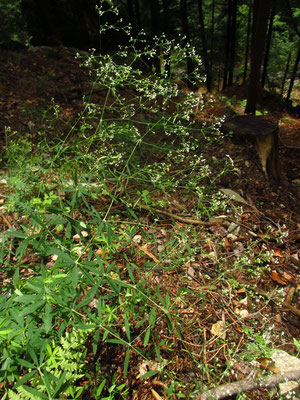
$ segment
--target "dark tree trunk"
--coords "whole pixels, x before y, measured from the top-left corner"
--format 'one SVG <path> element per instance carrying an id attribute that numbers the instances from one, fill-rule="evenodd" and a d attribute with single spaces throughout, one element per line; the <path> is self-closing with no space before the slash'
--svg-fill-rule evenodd
<path id="1" fill-rule="evenodd" d="M 243 84 L 245 84 L 247 80 L 248 65 L 249 57 L 249 48 L 251 28 L 252 7 L 252 1 L 250 0 L 249 5 L 248 19 L 247 28 L 246 44 L 245 51 L 245 60 L 244 67 L 243 80 Z"/>
<path id="2" fill-rule="evenodd" d="M 237 21 L 237 0 L 233 0 L 232 3 L 232 19 L 231 24 L 230 45 L 230 50 L 229 71 L 228 82 L 228 86 L 231 86 L 233 83 L 233 77 L 235 62 L 236 39 Z"/>
<path id="3" fill-rule="evenodd" d="M 133 0 L 127 0 L 127 8 L 129 20 L 131 24 L 133 32 L 134 37 L 136 37 L 137 31 L 137 27 L 136 23 L 137 19 L 136 20 L 134 9 L 134 5 Z"/>
<path id="4" fill-rule="evenodd" d="M 246 106 L 245 113 L 250 114 L 255 114 L 257 101 L 260 91 L 260 74 L 262 61 L 264 52 L 267 28 L 268 18 L 270 9 L 271 1 L 269 0 L 254 0 L 254 6 L 252 43 L 251 60 L 251 66 L 249 83 L 248 88 L 247 104 Z"/>
<path id="5" fill-rule="evenodd" d="M 185 44 L 188 45 L 190 44 L 190 35 L 188 23 L 187 5 L 186 0 L 180 0 L 180 7 L 182 23 L 182 30 L 183 34 L 185 37 Z M 192 87 L 194 86 L 193 83 L 194 78 L 193 75 L 194 69 L 194 65 L 192 59 L 188 54 L 187 57 L 187 72 L 189 81 L 189 85 Z"/>
<path id="6" fill-rule="evenodd" d="M 138 31 L 140 31 L 142 26 L 141 23 L 140 9 L 139 2 L 138 0 L 134 0 L 135 11 L 136 19 L 136 24 Z"/>
<path id="7" fill-rule="evenodd" d="M 290 98 L 293 88 L 294 83 L 298 69 L 298 67 L 300 60 L 300 44 L 299 46 L 295 62 L 291 76 L 289 87 L 287 94 L 286 101 L 287 104 L 290 105 Z"/>
<path id="8" fill-rule="evenodd" d="M 199 21 L 200 25 L 200 30 L 202 42 L 203 52 L 203 59 L 206 75 L 206 81 L 207 91 L 210 92 L 212 91 L 212 85 L 211 70 L 208 56 L 207 45 L 206 37 L 205 33 L 204 20 L 203 13 L 202 0 L 198 0 Z"/>
<path id="9" fill-rule="evenodd" d="M 33 45 L 60 45 L 71 46 L 82 49 L 87 49 L 93 47 L 96 42 L 96 34 L 97 28 L 94 28 L 95 21 L 98 22 L 98 15 L 95 9 L 95 5 L 92 1 L 87 4 L 85 0 L 67 0 L 63 1 L 55 0 L 46 0 L 42 1 L 36 0 L 20 0 L 20 7 Z"/>
<path id="10" fill-rule="evenodd" d="M 287 63 L 286 66 L 282 82 L 281 89 L 281 98 L 283 98 L 284 94 L 284 92 L 285 84 L 287 76 L 289 69 L 290 62 L 291 58 L 291 50 L 288 55 Z"/>
<path id="11" fill-rule="evenodd" d="M 48 0 L 41 2 L 37 0 L 21 0 L 20 5 L 21 11 L 27 26 L 28 32 L 31 37 L 31 43 L 34 45 L 49 45 L 58 44 L 58 39 L 55 33 L 55 27 L 52 20 L 53 13 L 53 9 L 50 1 Z"/>
<path id="12" fill-rule="evenodd" d="M 164 32 L 167 39 L 168 41 L 170 38 L 170 31 L 169 12 L 169 4 L 168 0 L 162 0 L 163 10 L 163 19 L 164 23 L 163 24 L 163 32 Z M 165 63 L 165 72 L 168 77 L 170 77 L 171 71 L 171 48 L 168 53 L 164 55 Z"/>
<path id="13" fill-rule="evenodd" d="M 153 43 L 153 44 L 157 46 L 154 40 L 159 37 L 161 33 L 161 32 L 160 9 L 158 0 L 151 0 L 150 4 L 151 16 L 151 24 L 152 38 L 154 39 Z M 160 49 L 156 46 L 156 54 L 153 59 L 153 63 L 156 73 L 161 74 L 161 64 L 159 56 L 160 56 Z"/>
<path id="14" fill-rule="evenodd" d="M 298 26 L 293 15 L 293 12 L 291 7 L 290 2 L 289 0 L 285 0 L 285 1 L 290 18 L 291 21 L 294 29 L 298 37 L 300 38 L 300 32 L 298 28 Z"/>
<path id="15" fill-rule="evenodd" d="M 267 69 L 269 58 L 270 50 L 272 35 L 273 24 L 275 13 L 275 7 L 274 2 L 273 2 L 269 23 L 267 38 L 265 54 L 263 66 L 262 78 L 261 83 L 261 85 L 264 89 L 267 73 Z"/>
<path id="16" fill-rule="evenodd" d="M 222 90 L 224 90 L 227 88 L 229 71 L 229 66 L 230 46 L 230 36 L 231 32 L 232 12 L 232 1 L 234 0 L 228 0 L 228 6 L 227 21 L 226 38 L 225 51 L 224 68 L 223 81 L 223 85 Z"/>
<path id="17" fill-rule="evenodd" d="M 210 44 L 211 54 L 213 54 L 214 46 L 214 39 L 215 21 L 215 0 L 213 0 L 212 3 L 211 20 L 211 42 Z M 212 62 L 212 58 L 211 56 L 211 60 Z"/>

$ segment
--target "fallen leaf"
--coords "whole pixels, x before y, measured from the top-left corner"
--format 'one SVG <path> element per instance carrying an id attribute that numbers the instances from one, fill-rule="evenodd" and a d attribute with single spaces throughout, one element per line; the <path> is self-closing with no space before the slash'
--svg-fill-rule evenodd
<path id="1" fill-rule="evenodd" d="M 80 240 L 80 235 L 79 234 L 75 234 L 74 236 L 73 234 L 73 240 L 77 242 L 81 241 Z"/>
<path id="2" fill-rule="evenodd" d="M 231 200 L 240 202 L 248 205 L 249 203 L 236 192 L 230 189 L 226 188 L 224 188 L 220 189 L 220 191 Z"/>
<path id="3" fill-rule="evenodd" d="M 140 244 L 142 241 L 142 235 L 136 234 L 138 235 L 135 235 L 132 239 L 133 243 L 138 244 Z"/>
<path id="4" fill-rule="evenodd" d="M 273 270 L 271 274 L 271 278 L 278 283 L 282 285 L 285 285 L 286 287 L 287 283 L 288 282 L 283 281 L 277 272 Z"/>
<path id="5" fill-rule="evenodd" d="M 140 378 L 148 372 L 151 371 L 161 371 L 161 367 L 159 363 L 152 361 L 145 361 L 145 360 L 139 365 L 138 370 L 138 375 L 135 377 L 138 379 Z"/>
<path id="6" fill-rule="evenodd" d="M 273 251 L 273 256 L 282 258 L 285 256 L 282 254 L 282 250 L 278 248 L 275 248 Z"/>
<path id="7" fill-rule="evenodd" d="M 212 325 L 211 332 L 212 334 L 221 338 L 224 339 L 226 338 L 226 325 L 224 321 L 219 321 Z"/>
<path id="8" fill-rule="evenodd" d="M 100 248 L 96 250 L 96 253 L 101 257 L 104 259 L 107 257 L 108 253 L 107 249 L 104 250 L 104 252 L 102 248 Z"/>
<path id="9" fill-rule="evenodd" d="M 228 238 L 224 238 L 224 246 L 226 250 L 227 251 L 231 251 L 232 247 L 232 245 Z"/>
<path id="10" fill-rule="evenodd" d="M 195 276 L 195 272 L 194 268 L 193 268 L 189 265 L 187 269 L 187 272 L 189 276 L 194 277 Z"/>
<path id="11" fill-rule="evenodd" d="M 292 276 L 285 272 L 283 272 L 282 277 L 283 279 L 289 282 L 293 282 L 294 280 L 294 278 Z"/>

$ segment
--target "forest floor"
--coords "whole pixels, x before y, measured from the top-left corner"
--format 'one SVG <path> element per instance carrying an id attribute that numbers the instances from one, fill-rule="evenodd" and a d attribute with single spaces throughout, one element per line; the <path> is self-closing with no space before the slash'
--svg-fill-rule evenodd
<path id="1" fill-rule="evenodd" d="M 268 113 L 268 118 L 279 121 L 280 132 L 279 155 L 284 178 L 277 190 L 270 188 L 263 174 L 253 143 L 236 141 L 225 137 L 221 145 L 195 150 L 205 156 L 216 176 L 216 188 L 229 190 L 243 197 L 242 204 L 228 199 L 229 211 L 218 220 L 218 215 L 210 216 L 203 226 L 191 213 L 196 201 L 184 191 L 178 189 L 168 195 L 153 193 L 153 198 L 158 201 L 161 196 L 168 205 L 165 209 L 154 208 L 151 213 L 144 208 L 138 217 L 150 236 L 154 235 L 156 242 L 147 242 L 146 236 L 136 233 L 132 251 L 125 247 L 114 257 L 119 266 L 124 264 L 124 252 L 140 270 L 140 279 L 144 279 L 154 293 L 158 286 L 166 293 L 179 314 L 180 334 L 176 335 L 161 317 L 151 329 L 162 342 L 160 349 L 162 360 L 166 360 L 167 379 L 161 373 L 140 381 L 139 377 L 145 372 L 160 368 L 150 341 L 147 361 L 143 360 L 138 353 L 130 352 L 130 365 L 125 379 L 123 375 L 124 347 L 108 343 L 97 351 L 103 374 L 116 375 L 117 385 L 125 384 L 128 391 L 127 396 L 110 398 L 147 399 L 162 399 L 168 391 L 169 397 L 175 399 L 198 390 L 195 382 L 204 381 L 207 388 L 245 378 L 255 370 L 257 374 L 279 372 L 266 349 L 278 348 L 299 358 L 300 322 L 299 295 L 300 289 L 300 119 L 292 117 L 276 97 L 265 92 L 260 101 L 260 110 Z M 9 126 L 14 141 L 28 137 L 37 142 L 41 139 L 45 126 L 51 120 L 52 100 L 60 106 L 60 113 L 74 124 L 82 107 L 82 96 L 88 94 L 91 88 L 87 71 L 79 67 L 80 62 L 74 58 L 74 51 L 45 48 L 37 48 L 30 51 L 0 51 L 0 150 L 3 154 L 8 140 L 5 128 Z M 243 101 L 246 97 L 245 88 L 236 86 L 227 92 L 203 96 L 207 106 L 195 115 L 196 121 L 210 121 L 212 117 L 228 116 L 243 112 Z M 26 218 L 13 210 L 5 207 L 12 189 L 7 183 L 7 159 L 3 158 L 0 167 L 0 232 L 20 229 Z M 199 246 L 206 253 L 196 252 L 192 260 L 182 264 L 177 260 L 161 260 L 165 244 L 172 240 L 172 235 L 178 238 L 185 229 L 192 235 L 184 238 L 187 247 Z M 21 261 L 20 277 L 29 278 L 36 274 L 34 265 L 42 262 L 31 247 Z M 214 161 L 225 157 L 234 161 L 235 173 L 219 174 Z M 15 278 L 5 270 L 4 264 L 0 267 L 1 293 Z M 81 378 L 80 385 L 87 388 L 82 398 L 94 398 L 87 384 L 96 372 L 90 372 L 88 377 Z M 270 395 L 270 389 L 255 389 L 248 398 L 267 399 Z M 108 206 L 109 196 L 104 195 L 99 199 L 91 200 L 98 211 Z M 235 267 L 245 255 L 254 269 Z M 87 342 L 88 352 L 85 363 L 95 363 L 95 357 L 92 353 L 92 345 Z M 94 93 L 93 102 L 104 103 L 103 92 Z M 143 349 L 143 340 L 136 333 L 135 348 Z M 113 205 L 113 213 L 124 212 L 121 203 Z M 243 361 L 237 355 L 252 352 L 252 357 Z M 173 379 L 181 384 L 171 393 Z M 51 266 L 53 262 L 50 257 L 44 264 Z M 11 253 L 9 262 L 13 263 L 16 258 Z M 88 217 L 82 212 L 81 217 L 88 223 Z M 197 366 L 201 361 L 204 365 L 201 371 Z M 122 270 L 121 275 L 126 280 L 127 274 Z M 170 262 L 177 266 L 168 268 Z M 178 295 L 182 291 L 184 300 Z M 63 130 L 63 124 L 56 127 Z M 178 251 L 186 252 L 179 246 Z M 32 153 L 40 151 L 33 148 Z"/>

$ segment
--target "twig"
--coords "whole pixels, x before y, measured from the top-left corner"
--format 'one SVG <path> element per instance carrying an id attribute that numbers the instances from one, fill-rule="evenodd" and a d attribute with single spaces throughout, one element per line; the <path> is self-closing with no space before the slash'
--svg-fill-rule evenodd
<path id="1" fill-rule="evenodd" d="M 268 388 L 276 386 L 280 383 L 294 380 L 295 381 L 300 380 L 300 369 L 297 369 L 280 374 L 271 376 L 266 378 L 254 379 L 246 379 L 222 385 L 218 388 L 214 388 L 205 393 L 201 393 L 195 397 L 195 400 L 218 400 L 230 396 L 256 389 Z"/>
<path id="2" fill-rule="evenodd" d="M 170 217 L 181 222 L 190 224 L 206 226 L 221 225 L 222 225 L 222 221 L 212 222 L 205 221 L 199 220 L 195 220 L 190 218 L 182 217 L 172 213 L 165 211 L 140 205 L 139 207 L 148 211 L 154 211 L 155 213 Z"/>
<path id="3" fill-rule="evenodd" d="M 268 302 L 270 302 L 270 301 L 274 303 L 276 307 L 285 307 L 295 315 L 297 315 L 299 318 L 300 316 L 300 310 L 285 301 L 280 304 L 277 304 L 275 301 L 275 297 L 274 299 L 270 298 L 270 295 L 266 292 L 261 289 L 256 288 L 255 291 L 260 294 L 267 297 L 269 299 Z M 246 318 L 253 317 L 255 313 L 250 315 Z"/>
<path id="4" fill-rule="evenodd" d="M 3 222 L 10 228 L 11 226 L 10 222 L 8 221 L 4 215 L 2 215 Z"/>
<path id="5" fill-rule="evenodd" d="M 284 302 L 281 304 L 284 308 L 285 307 L 291 312 L 295 315 L 298 315 L 296 316 L 300 317 L 300 310 L 299 310 L 295 307 L 291 305 L 286 302 Z"/>
<path id="6" fill-rule="evenodd" d="M 300 269 L 300 262 L 296 257 L 290 256 L 290 259 L 293 264 Z"/>

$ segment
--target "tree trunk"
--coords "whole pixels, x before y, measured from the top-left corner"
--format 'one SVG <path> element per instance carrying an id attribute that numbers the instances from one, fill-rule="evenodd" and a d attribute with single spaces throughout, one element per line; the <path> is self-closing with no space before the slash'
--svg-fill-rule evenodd
<path id="1" fill-rule="evenodd" d="M 180 7 L 182 22 L 182 30 L 183 34 L 185 37 L 185 45 L 190 45 L 190 35 L 188 23 L 187 6 L 186 0 L 180 0 Z M 190 87 L 193 87 L 193 83 L 194 77 L 193 78 L 194 66 L 193 61 L 189 55 L 187 55 L 187 71 L 189 82 Z"/>
<path id="2" fill-rule="evenodd" d="M 133 0 L 127 0 L 127 8 L 129 20 L 131 24 L 133 32 L 134 37 L 136 36 L 137 32 L 136 20 L 134 11 L 134 7 Z"/>
<path id="3" fill-rule="evenodd" d="M 222 90 L 226 90 L 228 82 L 229 66 L 230 45 L 231 21 L 232 23 L 232 1 L 234 0 L 228 0 L 228 8 L 227 19 L 226 40 L 225 51 L 224 68 L 223 81 L 223 85 Z"/>
<path id="4" fill-rule="evenodd" d="M 272 34 L 273 24 L 275 13 L 275 7 L 274 3 L 273 3 L 270 17 L 268 31 L 266 47 L 264 60 L 262 76 L 261 85 L 264 89 L 267 73 L 267 69 L 269 58 L 270 49 L 271 43 Z"/>
<path id="5" fill-rule="evenodd" d="M 244 74 L 243 72 L 243 84 L 245 84 L 247 80 L 248 65 L 249 53 L 249 48 L 251 28 L 252 7 L 252 3 L 251 0 L 250 0 L 249 5 L 248 19 L 247 28 L 246 44 L 245 53 Z"/>
<path id="6" fill-rule="evenodd" d="M 298 67 L 300 60 L 300 44 L 299 46 L 296 59 L 295 62 L 291 76 L 289 87 L 286 99 L 286 102 L 289 106 L 290 104 L 290 97 L 292 92 L 294 81 L 295 80 L 298 69 Z"/>
<path id="7" fill-rule="evenodd" d="M 151 0 L 150 4 L 151 16 L 151 29 L 152 33 L 153 43 L 155 46 L 155 38 L 159 37 L 161 33 L 160 11 L 160 9 L 158 0 Z M 156 54 L 153 58 L 153 63 L 156 73 L 161 74 L 161 64 L 159 56 L 160 56 L 160 50 L 157 46 L 156 50 Z"/>
<path id="8" fill-rule="evenodd" d="M 268 19 L 270 8 L 271 0 L 254 0 L 253 30 L 252 41 L 251 64 L 250 76 L 248 88 L 247 104 L 245 109 L 245 113 L 250 114 L 255 114 L 257 101 L 260 91 L 260 74 L 262 61 L 264 52 L 267 28 Z"/>
<path id="9" fill-rule="evenodd" d="M 204 21 L 203 13 L 202 0 L 198 0 L 199 21 L 200 25 L 200 30 L 202 42 L 203 52 L 203 60 L 205 69 L 206 77 L 206 81 L 207 91 L 210 92 L 212 91 L 212 85 L 211 70 L 208 55 L 207 48 L 207 44 L 205 32 Z"/>
<path id="10" fill-rule="evenodd" d="M 284 92 L 285 84 L 287 76 L 289 69 L 290 62 L 291 58 L 291 50 L 288 55 L 287 63 L 286 66 L 282 82 L 281 89 L 281 98 L 283 98 L 284 94 Z"/>
<path id="11" fill-rule="evenodd" d="M 164 20 L 163 28 L 163 32 L 164 32 L 167 39 L 168 41 L 170 38 L 170 31 L 169 12 L 169 4 L 168 0 L 162 0 L 163 10 L 163 22 Z M 171 48 L 168 53 L 164 55 L 165 61 L 165 72 L 168 77 L 170 77 L 171 71 Z"/>
<path id="12" fill-rule="evenodd" d="M 139 2 L 138 0 L 134 0 L 135 11 L 136 19 L 137 30 L 140 31 L 142 26 L 141 23 L 140 11 Z"/>
<path id="13" fill-rule="evenodd" d="M 232 3 L 232 18 L 231 25 L 230 44 L 229 48 L 230 54 L 229 66 L 228 87 L 233 85 L 233 77 L 235 61 L 236 40 L 237 20 L 237 0 L 233 0 Z"/>
<path id="14" fill-rule="evenodd" d="M 213 58 L 214 42 L 214 38 L 215 20 L 215 0 L 213 0 L 212 3 L 211 20 L 211 41 L 210 45 L 211 55 L 211 64 L 210 66 L 212 70 Z"/>

